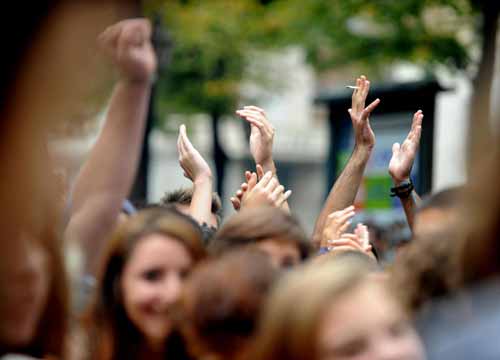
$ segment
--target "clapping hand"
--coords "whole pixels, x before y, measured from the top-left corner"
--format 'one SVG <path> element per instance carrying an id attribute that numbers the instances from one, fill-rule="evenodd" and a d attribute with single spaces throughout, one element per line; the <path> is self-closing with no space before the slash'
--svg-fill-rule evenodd
<path id="1" fill-rule="evenodd" d="M 421 110 L 418 110 L 414 115 L 411 129 L 405 141 L 400 145 L 399 143 L 395 143 L 392 148 L 392 157 L 389 164 L 389 173 L 393 179 L 393 181 L 397 184 L 405 180 L 409 179 L 411 170 L 419 147 L 422 129 L 422 121 L 424 116 Z"/>
<path id="2" fill-rule="evenodd" d="M 185 125 L 181 125 L 180 128 L 177 145 L 179 156 L 179 163 L 184 172 L 184 176 L 191 180 L 194 183 L 201 180 L 212 179 L 212 174 L 211 169 L 205 160 L 198 151 L 194 147 L 187 136 Z"/>
<path id="3" fill-rule="evenodd" d="M 250 150 L 256 164 L 264 165 L 272 161 L 272 151 L 275 132 L 274 128 L 267 118 L 266 114 L 264 110 L 255 106 L 245 106 L 244 108 L 236 111 L 236 114 L 251 124 L 251 130 L 249 142 Z"/>
<path id="4" fill-rule="evenodd" d="M 284 186 L 280 185 L 278 180 L 273 175 L 270 171 L 266 173 L 259 179 L 256 173 L 252 173 L 248 182 L 248 187 L 241 199 L 241 207 L 273 206 L 279 208 L 281 208 L 293 192 L 291 190 L 285 191 Z"/>

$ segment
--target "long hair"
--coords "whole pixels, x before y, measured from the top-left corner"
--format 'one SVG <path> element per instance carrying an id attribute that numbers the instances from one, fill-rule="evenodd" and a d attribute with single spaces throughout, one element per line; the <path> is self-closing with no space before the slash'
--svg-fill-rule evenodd
<path id="1" fill-rule="evenodd" d="M 144 343 L 142 335 L 129 319 L 123 304 L 120 284 L 120 280 L 123 270 L 137 243 L 147 235 L 156 234 L 163 234 L 171 237 L 180 243 L 186 248 L 195 264 L 205 257 L 205 253 L 202 244 L 202 234 L 197 224 L 190 218 L 173 209 L 162 209 L 156 208 L 142 211 L 132 217 L 119 227 L 110 241 L 109 247 L 105 255 L 94 303 L 86 317 L 85 322 L 88 330 L 90 351 L 90 358 L 98 360 L 125 359 L 137 359 L 139 346 Z M 168 340 L 172 342 L 174 337 L 170 336 Z"/>
<path id="2" fill-rule="evenodd" d="M 353 259 L 346 259 L 323 264 L 310 264 L 304 269 L 298 269 L 287 275 L 273 291 L 262 316 L 256 341 L 251 346 L 252 350 L 248 355 L 247 359 L 271 360 L 280 359 L 294 360 L 317 359 L 317 344 L 319 324 L 327 306 L 350 290 L 355 288 L 364 281 L 371 269 L 365 262 Z"/>

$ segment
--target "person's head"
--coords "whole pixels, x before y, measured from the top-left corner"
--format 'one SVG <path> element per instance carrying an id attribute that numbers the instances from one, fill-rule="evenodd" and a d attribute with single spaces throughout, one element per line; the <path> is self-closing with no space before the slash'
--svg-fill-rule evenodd
<path id="1" fill-rule="evenodd" d="M 368 359 L 372 360 L 393 359 L 424 359 L 423 350 L 419 339 L 403 312 L 383 281 L 369 275 L 370 269 L 365 267 L 361 261 L 349 260 L 321 265 L 312 264 L 308 268 L 290 273 L 273 291 L 262 317 L 256 342 L 252 346 L 254 351 L 249 358 L 263 360 L 280 359 L 297 360 L 302 359 L 321 360 Z"/>
<path id="2" fill-rule="evenodd" d="M 415 217 L 415 221 L 413 231 L 416 236 L 423 236 L 430 233 L 436 232 L 440 232 L 452 226 L 456 221 L 458 213 L 456 206 L 460 199 L 463 188 L 461 187 L 453 187 L 441 191 L 424 198 L 422 203 L 419 207 Z"/>
<path id="3" fill-rule="evenodd" d="M 270 256 L 274 265 L 278 267 L 286 267 L 298 264 L 309 256 L 311 250 L 310 243 L 299 223 L 290 215 L 279 209 L 268 207 L 242 209 L 239 213 L 232 216 L 219 230 L 209 246 L 209 251 L 216 255 L 237 247 L 248 246 L 255 246 L 266 253 Z"/>
<path id="4" fill-rule="evenodd" d="M 192 200 L 193 192 L 193 188 L 184 188 L 171 192 L 166 193 L 160 201 L 160 205 L 163 206 L 174 205 L 180 211 L 185 214 L 189 215 L 189 208 Z M 211 211 L 212 215 L 211 223 L 207 225 L 218 228 L 221 224 L 222 208 L 221 200 L 218 194 L 214 192 L 212 195 Z"/>
<path id="5" fill-rule="evenodd" d="M 233 359 L 244 351 L 254 333 L 259 315 L 264 302 L 278 271 L 270 262 L 269 257 L 260 251 L 244 249 L 231 251 L 197 268 L 189 279 L 184 289 L 181 303 L 183 316 L 179 319 L 182 331 L 186 338 L 189 348 L 193 355 L 201 358 L 211 356 L 218 359 Z"/>
<path id="6" fill-rule="evenodd" d="M 201 233 L 196 223 L 189 217 L 173 209 L 149 209 L 137 213 L 120 226 L 110 241 L 109 248 L 105 256 L 96 294 L 97 298 L 88 318 L 89 326 L 94 329 L 94 355 L 98 358 L 120 358 L 142 346 L 157 351 L 165 351 L 166 341 L 173 331 L 172 306 L 179 298 L 184 280 L 194 265 L 204 257 L 205 253 L 202 246 Z"/>
<path id="7" fill-rule="evenodd" d="M 69 301 L 66 272 L 63 259 L 60 239 L 57 235 L 57 221 L 50 220 L 40 227 L 21 230 L 18 235 L 26 244 L 26 263 L 9 264 L 8 255 L 2 261 L 3 265 L 17 267 L 17 271 L 9 271 L 15 276 L 10 279 L 9 295 L 0 301 L 5 302 L 10 311 L 4 313 L 0 330 L 0 354 L 4 351 L 14 351 L 40 358 L 51 355 L 58 357 L 63 357 L 66 351 L 66 337 L 68 329 Z M 14 237 L 9 241 L 17 241 Z"/>
<path id="8" fill-rule="evenodd" d="M 403 306 L 413 315 L 424 309 L 425 305 L 434 299 L 446 297 L 452 294 L 457 287 L 460 274 L 458 266 L 458 262 L 460 247 L 460 238 L 457 230 L 447 229 L 415 237 L 398 255 L 391 269 L 393 285 Z"/>

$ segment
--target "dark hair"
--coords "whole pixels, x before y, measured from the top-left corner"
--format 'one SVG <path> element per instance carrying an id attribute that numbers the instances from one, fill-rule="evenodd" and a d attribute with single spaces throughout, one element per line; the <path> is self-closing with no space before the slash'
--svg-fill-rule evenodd
<path id="1" fill-rule="evenodd" d="M 279 271 L 271 263 L 268 256 L 259 250 L 250 250 L 246 249 L 228 252 L 216 260 L 205 263 L 195 270 L 186 284 L 181 301 L 183 315 L 180 321 L 182 331 L 185 335 L 189 348 L 193 355 L 201 357 L 212 355 L 217 355 L 224 359 L 232 359 L 243 351 L 254 333 L 260 312 L 269 291 Z"/>
<path id="2" fill-rule="evenodd" d="M 111 239 L 108 250 L 104 258 L 102 270 L 98 282 L 95 302 L 85 320 L 88 330 L 92 359 L 122 359 L 133 358 L 142 339 L 134 325 L 130 321 L 122 304 L 119 285 L 119 279 L 127 262 L 137 243 L 146 236 L 152 234 L 164 234 L 172 237 L 181 243 L 188 251 L 195 263 L 204 258 L 205 252 L 202 243 L 202 236 L 199 228 L 191 218 L 173 209 L 157 209 L 142 210 L 131 217 L 119 227 Z"/>
<path id="3" fill-rule="evenodd" d="M 221 227 L 208 247 L 209 252 L 216 255 L 224 252 L 239 246 L 254 244 L 267 239 L 275 239 L 295 244 L 300 252 L 301 259 L 304 260 L 310 255 L 311 249 L 311 244 L 297 220 L 290 215 L 279 209 L 271 207 L 260 207 L 258 208 L 247 208 L 234 215 Z"/>
<path id="4" fill-rule="evenodd" d="M 193 188 L 182 188 L 171 192 L 167 192 L 161 199 L 159 204 L 161 206 L 170 205 L 168 204 L 190 205 L 192 200 L 193 192 Z M 212 195 L 211 212 L 216 216 L 218 226 L 220 226 L 222 217 L 222 205 L 221 200 L 219 196 L 216 192 L 213 192 Z"/>

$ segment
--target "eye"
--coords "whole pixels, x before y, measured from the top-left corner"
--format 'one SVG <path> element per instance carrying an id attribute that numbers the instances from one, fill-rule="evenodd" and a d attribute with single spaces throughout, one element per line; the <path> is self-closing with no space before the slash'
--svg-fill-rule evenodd
<path id="1" fill-rule="evenodd" d="M 152 282 L 157 281 L 161 278 L 163 273 L 162 270 L 158 269 L 151 269 L 144 272 L 143 271 L 142 277 L 146 280 Z"/>
<path id="2" fill-rule="evenodd" d="M 335 348 L 332 352 L 333 357 L 343 357 L 348 358 L 356 356 L 364 352 L 367 346 L 367 342 L 362 339 L 355 339 L 339 346 Z"/>
<path id="3" fill-rule="evenodd" d="M 281 268 L 283 269 L 287 269 L 293 267 L 295 264 L 295 259 L 291 256 L 287 256 L 283 258 L 281 262 Z"/>
<path id="4" fill-rule="evenodd" d="M 190 272 L 190 270 L 188 269 L 183 269 L 179 271 L 179 274 L 180 278 L 184 280 L 185 279 L 189 276 Z"/>

